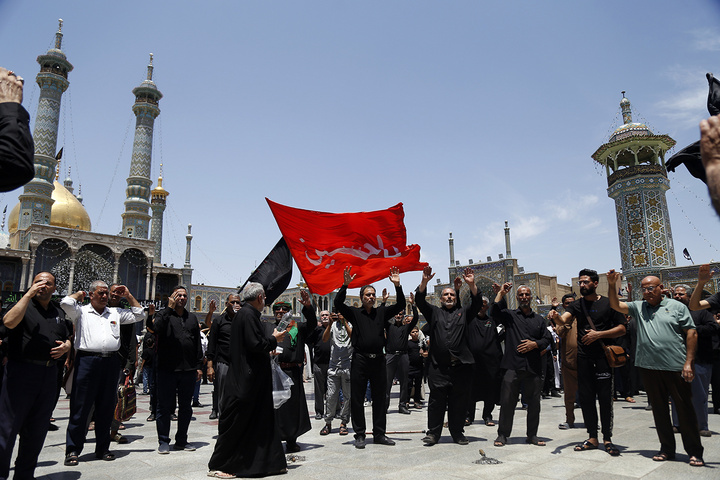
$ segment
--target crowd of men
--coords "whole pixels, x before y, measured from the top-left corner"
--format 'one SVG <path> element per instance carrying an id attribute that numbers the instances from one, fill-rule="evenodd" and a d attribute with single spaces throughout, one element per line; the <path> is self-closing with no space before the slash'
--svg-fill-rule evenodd
<path id="1" fill-rule="evenodd" d="M 204 325 L 186 307 L 188 293 L 184 286 L 176 287 L 162 310 L 144 309 L 125 286 L 96 281 L 87 289 L 54 301 L 55 277 L 51 272 L 39 272 L 23 297 L 4 311 L 2 333 L 5 364 L 0 401 L 0 479 L 7 479 L 16 438 L 20 437 L 13 478 L 31 478 L 63 385 L 71 397 L 64 465 L 77 466 L 89 430 L 95 428 L 95 458 L 114 461 L 110 442 L 124 442 L 116 412 L 118 385 L 140 365 L 144 390 L 151 394 L 151 420 L 156 422 L 159 454 L 196 449 L 188 439 L 195 389 L 205 374 L 214 388 L 211 416 L 219 419 L 218 436 L 208 474 L 218 478 L 286 472 L 285 454 L 302 450 L 297 439 L 311 429 L 303 375 L 305 364 L 312 364 L 316 420 L 325 420 L 319 435 L 331 435 L 333 419 L 340 419 L 339 435 L 354 433 L 354 447 L 362 450 L 366 446 L 365 399 L 369 387 L 372 406 L 372 435 L 374 444 L 394 446 L 385 429 L 393 384 L 399 383 L 398 414 L 425 406 L 425 380 L 428 390 L 425 447 L 437 444 L 446 426 L 454 443 L 468 445 L 463 429 L 474 421 L 478 402 L 482 400 L 482 421 L 489 427 L 496 426 L 492 413 L 499 404 L 496 447 L 508 444 L 518 403 L 527 410 L 526 443 L 545 446 L 538 430 L 545 380 L 565 394 L 566 420 L 558 428 L 575 429 L 575 407 L 579 405 L 588 437 L 573 450 L 603 449 L 613 457 L 621 454 L 612 441 L 614 399 L 632 402 L 638 390 L 646 391 L 660 445 L 655 461 L 673 460 L 676 452 L 674 432 L 679 432 L 692 466 L 704 466 L 701 436 L 708 436 L 708 408 L 711 378 L 720 371 L 720 294 L 703 297 L 703 286 L 712 279 L 708 265 L 700 267 L 698 286 L 666 289 L 654 275 L 641 280 L 643 301 L 621 301 L 618 296 L 620 273 L 608 271 L 608 295 L 598 292 L 599 274 L 587 268 L 579 271 L 579 299 L 566 295 L 544 318 L 533 309 L 534 293 L 526 286 L 494 285 L 491 299 L 482 295 L 469 267 L 452 287 L 442 289 L 438 302 L 428 302 L 427 286 L 435 274 L 426 266 L 419 287 L 406 298 L 397 269 L 391 269 L 389 280 L 395 285 L 396 302 L 388 305 L 386 292 L 378 305 L 374 286 L 361 287 L 359 308 L 346 305 L 346 291 L 355 276 L 347 267 L 332 311 L 318 311 L 307 291 L 301 292 L 302 317 L 292 316 L 289 302 L 275 302 L 273 322 L 260 320 L 265 300 L 262 284 L 248 284 L 239 295 L 229 295 L 220 315 L 209 314 Z M 611 367 L 604 348 L 630 337 L 631 361 L 621 368 Z M 274 405 L 272 363 L 292 381 L 289 399 L 280 405 Z M 145 334 L 139 343 L 133 332 L 135 322 L 144 322 Z M 207 350 L 202 349 L 204 327 L 210 327 Z M 509 307 L 507 297 L 514 289 L 517 307 Z M 177 420 L 174 440 L 170 437 L 171 420 Z M 461 305 L 461 288 L 465 288 L 467 304 Z"/>

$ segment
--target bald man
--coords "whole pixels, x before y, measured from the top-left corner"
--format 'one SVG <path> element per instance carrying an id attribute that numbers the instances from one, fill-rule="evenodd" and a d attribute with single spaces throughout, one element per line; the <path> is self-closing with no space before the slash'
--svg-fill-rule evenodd
<path id="1" fill-rule="evenodd" d="M 657 434 L 662 448 L 652 459 L 659 462 L 674 459 L 676 445 L 667 400 L 670 396 L 677 408 L 682 440 L 691 466 L 704 466 L 703 452 L 696 415 L 692 402 L 691 383 L 694 377 L 694 364 L 697 341 L 697 333 L 688 307 L 676 300 L 667 298 L 663 295 L 663 285 L 657 276 L 647 276 L 640 282 L 644 301 L 620 302 L 617 293 L 621 274 L 612 270 L 607 273 L 608 285 L 608 297 L 612 308 L 621 313 L 632 316 L 637 322 L 637 341 L 635 365 L 638 369 L 652 409 Z"/>

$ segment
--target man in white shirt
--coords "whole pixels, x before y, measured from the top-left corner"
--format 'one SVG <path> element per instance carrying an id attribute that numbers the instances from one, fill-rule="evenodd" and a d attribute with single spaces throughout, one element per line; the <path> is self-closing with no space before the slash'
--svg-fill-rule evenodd
<path id="1" fill-rule="evenodd" d="M 70 414 L 66 436 L 66 456 L 64 464 L 68 466 L 76 466 L 85 442 L 89 415 L 94 404 L 95 410 L 96 458 L 109 461 L 116 457 L 109 451 L 110 437 L 110 427 L 116 403 L 116 391 L 118 375 L 121 367 L 118 352 L 120 345 L 120 324 L 137 322 L 145 320 L 145 311 L 124 285 L 117 286 L 115 292 L 127 300 L 132 308 L 107 307 L 109 288 L 105 282 L 96 279 L 89 287 L 90 304 L 81 305 L 86 295 L 83 290 L 62 299 L 61 306 L 75 326 L 75 341 L 76 355 L 70 405 Z"/>

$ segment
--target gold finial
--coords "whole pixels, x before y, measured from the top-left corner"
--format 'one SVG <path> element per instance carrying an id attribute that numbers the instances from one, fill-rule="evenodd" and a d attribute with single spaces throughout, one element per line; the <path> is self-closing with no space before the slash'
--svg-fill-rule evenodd
<path id="1" fill-rule="evenodd" d="M 59 18 L 59 27 L 57 32 L 56 33 L 55 49 L 59 50 L 61 49 L 62 35 L 63 37 L 62 30 L 63 20 Z"/>
<path id="2" fill-rule="evenodd" d="M 148 67 L 147 75 L 147 79 L 148 81 L 152 81 L 153 67 L 153 53 L 150 53 L 150 59 Z"/>

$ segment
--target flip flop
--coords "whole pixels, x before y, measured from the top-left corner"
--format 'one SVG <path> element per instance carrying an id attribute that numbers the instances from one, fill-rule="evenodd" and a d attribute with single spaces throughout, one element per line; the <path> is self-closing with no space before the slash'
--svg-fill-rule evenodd
<path id="1" fill-rule="evenodd" d="M 691 456 L 689 462 L 689 466 L 700 467 L 705 466 L 705 464 L 702 458 L 700 457 L 695 456 Z"/>
<path id="2" fill-rule="evenodd" d="M 626 397 L 625 400 L 626 402 L 631 403 L 636 403 L 636 400 L 632 397 Z"/>
<path id="3" fill-rule="evenodd" d="M 616 448 L 612 442 L 608 442 L 604 444 L 604 448 L 607 453 L 612 456 L 619 456 L 620 454 L 620 450 Z"/>
<path id="4" fill-rule="evenodd" d="M 505 446 L 507 442 L 507 438 L 506 437 L 502 435 L 498 435 L 498 436 L 494 442 L 494 446 L 499 447 Z"/>
<path id="5" fill-rule="evenodd" d="M 587 440 L 580 444 L 579 444 L 574 447 L 574 451 L 583 451 L 594 450 L 598 448 L 598 446 L 592 443 L 588 440 Z"/>

